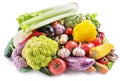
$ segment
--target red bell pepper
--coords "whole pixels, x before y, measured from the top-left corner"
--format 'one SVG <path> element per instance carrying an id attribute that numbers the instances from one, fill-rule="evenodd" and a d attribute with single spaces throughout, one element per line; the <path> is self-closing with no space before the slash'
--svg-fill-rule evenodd
<path id="1" fill-rule="evenodd" d="M 35 30 L 31 33 L 33 34 L 31 34 L 24 39 L 20 44 L 26 43 L 28 40 L 34 36 L 39 36 L 45 34 L 43 32 L 39 32 Z"/>

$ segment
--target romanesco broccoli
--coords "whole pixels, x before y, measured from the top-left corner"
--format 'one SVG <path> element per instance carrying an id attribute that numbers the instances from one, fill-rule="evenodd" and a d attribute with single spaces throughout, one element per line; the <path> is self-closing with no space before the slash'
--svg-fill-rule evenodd
<path id="1" fill-rule="evenodd" d="M 52 59 L 53 56 L 55 56 L 58 49 L 58 43 L 55 41 L 49 38 L 44 35 L 42 35 L 38 37 L 35 36 L 33 37 L 29 40 L 27 42 L 25 45 L 25 46 L 22 51 L 22 57 L 26 59 L 27 63 L 31 68 L 35 70 L 39 70 L 40 68 L 48 66 L 48 64 Z"/>

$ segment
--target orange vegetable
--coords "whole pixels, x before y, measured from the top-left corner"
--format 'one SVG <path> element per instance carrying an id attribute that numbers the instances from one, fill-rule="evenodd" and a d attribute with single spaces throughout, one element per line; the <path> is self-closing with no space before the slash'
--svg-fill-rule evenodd
<path id="1" fill-rule="evenodd" d="M 96 68 L 93 66 L 92 66 L 86 70 L 88 71 L 86 72 L 96 72 Z"/>
<path id="2" fill-rule="evenodd" d="M 105 74 L 110 70 L 107 68 L 108 67 L 100 63 L 96 62 L 95 64 L 98 69 L 101 73 Z"/>

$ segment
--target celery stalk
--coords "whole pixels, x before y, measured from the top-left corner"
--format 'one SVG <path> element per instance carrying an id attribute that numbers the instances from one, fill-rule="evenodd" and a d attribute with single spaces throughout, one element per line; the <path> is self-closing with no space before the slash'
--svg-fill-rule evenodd
<path id="1" fill-rule="evenodd" d="M 46 11 L 43 13 L 37 16 L 32 18 L 25 21 L 20 24 L 22 29 L 26 31 L 31 31 L 38 28 L 48 24 L 55 21 L 63 18 L 73 14 L 77 11 L 78 7 L 77 4 L 73 3 L 69 3 L 71 4 L 67 4 L 54 7 L 53 8 L 48 10 L 49 11 Z"/>

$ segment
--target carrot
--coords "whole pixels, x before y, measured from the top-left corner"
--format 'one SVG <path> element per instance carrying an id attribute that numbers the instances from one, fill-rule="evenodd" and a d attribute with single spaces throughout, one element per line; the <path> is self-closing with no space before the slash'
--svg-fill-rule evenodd
<path id="1" fill-rule="evenodd" d="M 105 74 L 110 70 L 107 68 L 108 67 L 100 63 L 96 62 L 95 64 L 97 68 L 101 73 Z"/>
<path id="2" fill-rule="evenodd" d="M 93 66 L 92 66 L 85 71 L 90 72 L 95 72 L 96 70 L 97 69 Z"/>

